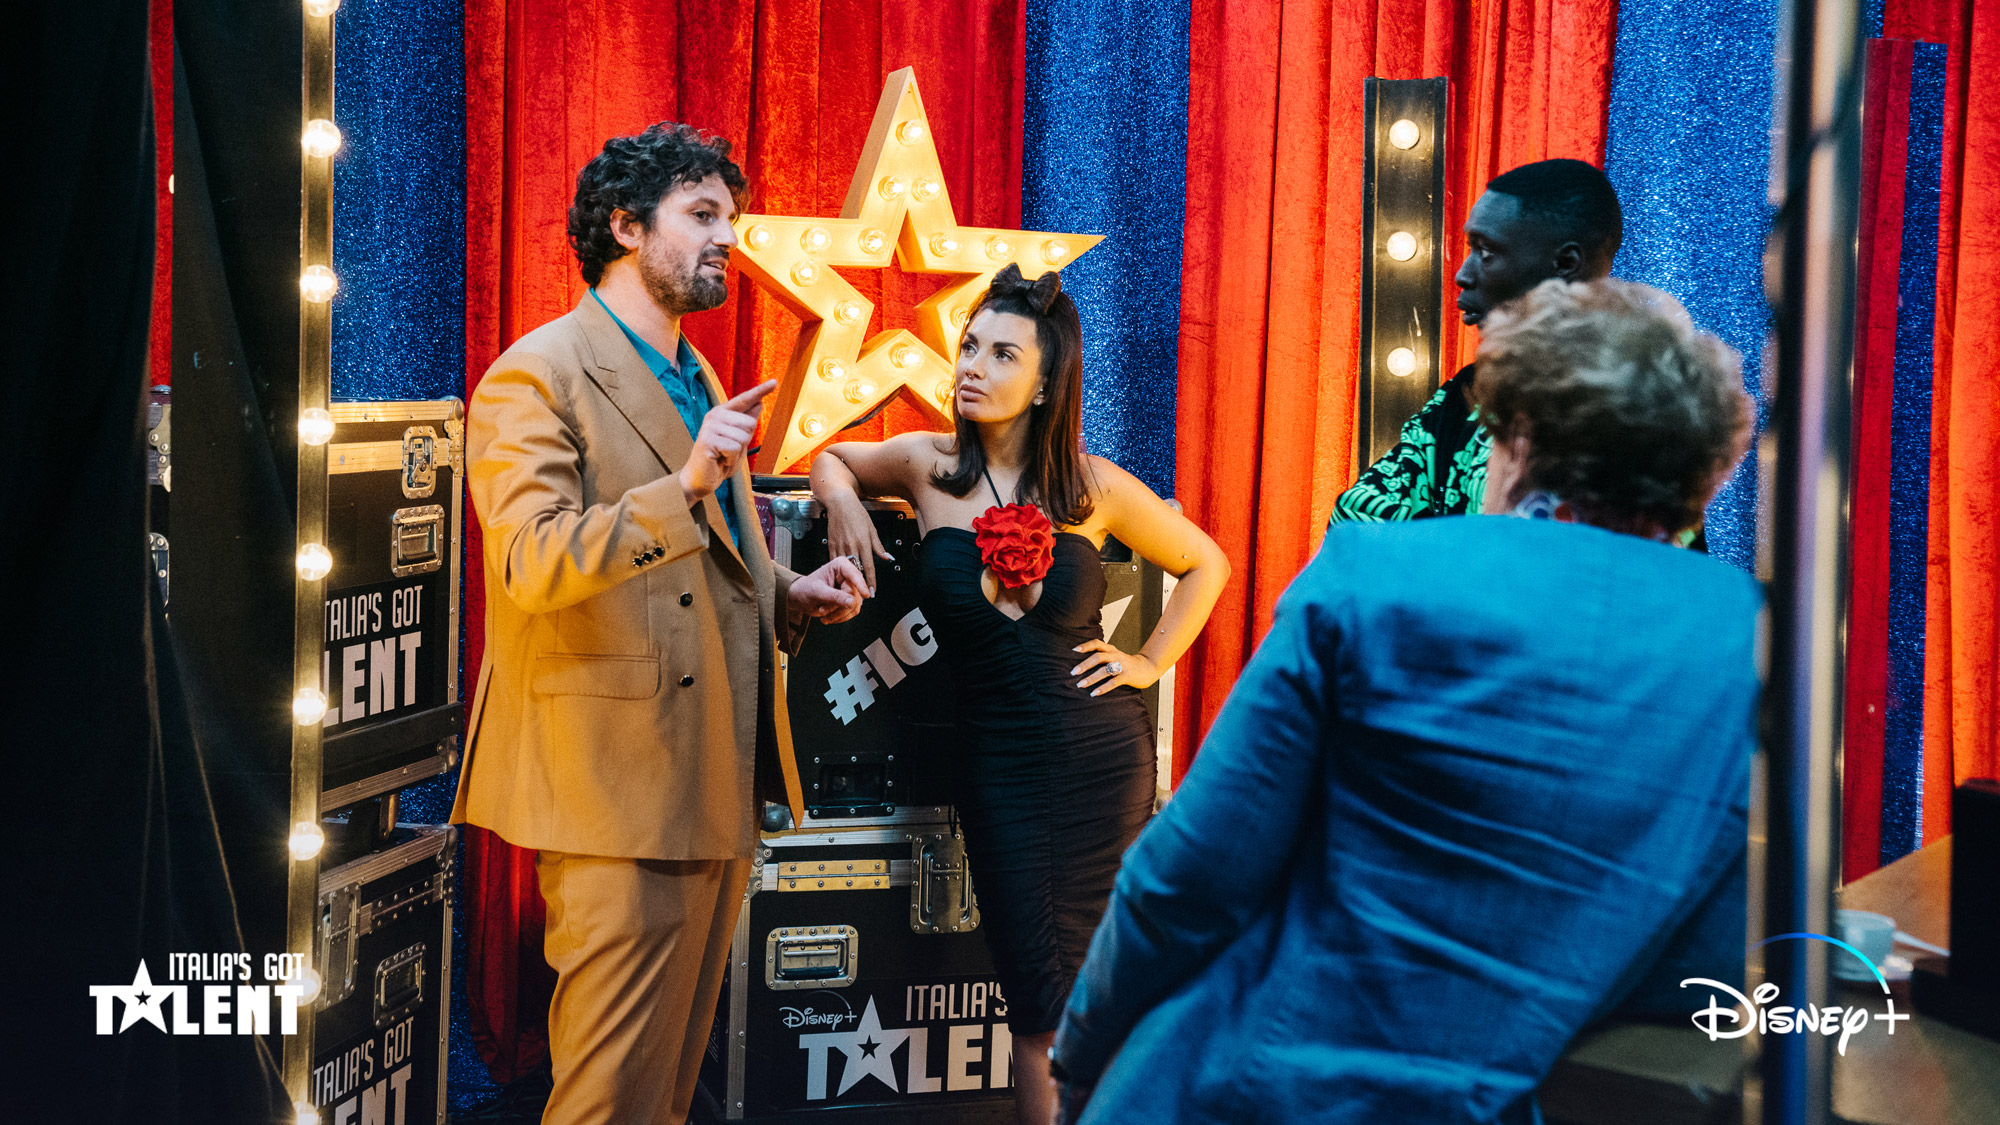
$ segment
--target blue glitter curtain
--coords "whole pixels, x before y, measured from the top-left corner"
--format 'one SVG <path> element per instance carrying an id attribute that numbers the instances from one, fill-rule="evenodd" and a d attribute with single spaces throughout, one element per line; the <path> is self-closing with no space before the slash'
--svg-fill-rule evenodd
<path id="1" fill-rule="evenodd" d="M 1085 344 L 1084 427 L 1087 448 L 1130 471 L 1161 495 L 1171 495 L 1174 483 L 1182 231 L 1185 185 L 1188 0 L 1028 0 L 1027 9 L 1023 214 L 1026 228 L 1104 234 L 1107 239 L 1064 271 L 1065 289 L 1078 304 Z"/>
<path id="2" fill-rule="evenodd" d="M 1890 580 L 1888 603 L 1888 686 L 1885 711 L 1881 860 L 1884 865 L 1922 846 L 1924 681 L 1933 358 L 1943 104 L 1948 49 L 1940 44 L 1917 44 L 1913 56 L 1891 413 Z"/>
<path id="3" fill-rule="evenodd" d="M 405 400 L 464 395 L 464 86 L 462 5 L 451 0 L 346 0 L 336 14 L 335 117 L 345 141 L 335 160 L 334 268 L 341 284 L 332 311 L 332 391 L 337 400 Z M 498 1092 L 472 1042 L 465 991 L 463 912 L 454 915 L 448 1097 L 452 1112 L 461 1113 Z M 455 772 L 403 791 L 400 815 L 408 823 L 441 823 L 447 819 L 457 776 Z"/>
<path id="4" fill-rule="evenodd" d="M 1624 242 L 1614 264 L 1614 275 L 1664 288 L 1684 302 L 1694 320 L 1743 354 L 1746 387 L 1762 406 L 1761 360 L 1771 321 L 1763 293 L 1762 255 L 1770 216 L 1767 187 L 1777 0 L 1628 0 L 1621 4 L 1610 100 L 1605 168 L 1620 196 L 1625 222 Z M 1711 554 L 1747 570 L 1755 566 L 1755 451 L 1708 510 L 1707 539 Z"/>
<path id="5" fill-rule="evenodd" d="M 332 392 L 336 399 L 380 400 L 434 398 L 464 394 L 464 116 L 462 6 L 449 0 L 348 0 L 336 13 L 336 119 L 345 141 L 335 160 L 334 265 L 342 286 L 333 308 Z"/>

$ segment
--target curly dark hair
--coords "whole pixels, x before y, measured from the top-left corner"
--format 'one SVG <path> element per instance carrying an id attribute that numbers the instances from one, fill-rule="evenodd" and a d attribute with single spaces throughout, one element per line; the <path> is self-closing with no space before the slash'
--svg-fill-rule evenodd
<path id="1" fill-rule="evenodd" d="M 641 223 L 649 226 L 660 200 L 680 184 L 697 182 L 718 174 L 739 205 L 748 184 L 740 168 L 729 158 L 730 142 L 686 124 L 662 121 L 635 135 L 612 137 L 578 175 L 575 200 L 567 215 L 567 232 L 587 285 L 597 285 L 606 265 L 627 253 L 611 233 L 610 222 L 613 211 L 624 210 Z"/>
<path id="2" fill-rule="evenodd" d="M 1474 385 L 1469 389 L 1481 423 L 1497 442 L 1525 435 L 1528 453 L 1512 502 L 1530 490 L 1543 489 L 1570 503 L 1586 522 L 1616 530 L 1674 534 L 1699 523 L 1708 497 L 1746 450 L 1752 425 L 1751 402 L 1742 388 L 1740 357 L 1716 338 L 1695 328 L 1678 300 L 1656 288 L 1609 279 L 1584 283 L 1552 279 L 1491 313 L 1482 328 Z"/>

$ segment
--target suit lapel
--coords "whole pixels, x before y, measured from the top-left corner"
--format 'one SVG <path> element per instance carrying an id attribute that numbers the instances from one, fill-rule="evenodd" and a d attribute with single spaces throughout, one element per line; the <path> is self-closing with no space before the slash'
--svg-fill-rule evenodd
<path id="1" fill-rule="evenodd" d="M 586 291 L 576 311 L 591 358 L 588 373 L 669 471 L 678 471 L 691 457 L 693 442 L 673 400 L 648 369 L 611 315 Z"/>
<path id="2" fill-rule="evenodd" d="M 732 477 L 735 485 L 732 496 L 736 526 L 747 536 L 762 528 L 755 509 L 748 469 L 750 458 L 747 453 L 740 459 Z M 756 584 L 748 561 L 743 553 L 735 546 L 717 503 L 708 503 L 706 507 L 713 540 L 719 543 L 742 571 L 742 576 Z M 728 401 L 729 396 L 721 385 L 708 361 L 690 342 L 688 346 L 697 359 L 710 401 L 719 404 Z"/>

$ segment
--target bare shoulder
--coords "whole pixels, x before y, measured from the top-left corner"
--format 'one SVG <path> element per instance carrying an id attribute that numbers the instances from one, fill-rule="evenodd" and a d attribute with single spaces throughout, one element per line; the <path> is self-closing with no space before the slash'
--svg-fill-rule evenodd
<path id="1" fill-rule="evenodd" d="M 1086 454 L 1085 464 L 1093 500 L 1100 504 L 1124 505 L 1143 500 L 1157 498 L 1142 481 L 1113 462 L 1101 456 Z"/>

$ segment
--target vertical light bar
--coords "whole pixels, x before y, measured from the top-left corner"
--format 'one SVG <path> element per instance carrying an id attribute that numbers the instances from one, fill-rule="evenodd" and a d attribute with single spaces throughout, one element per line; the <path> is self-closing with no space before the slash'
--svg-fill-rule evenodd
<path id="1" fill-rule="evenodd" d="M 1778 216 L 1766 265 L 1775 275 L 1777 355 L 1772 413 L 1776 434 L 1770 605 L 1770 674 L 1767 687 L 1765 935 L 1832 932 L 1839 836 L 1841 728 L 1856 221 L 1860 160 L 1860 6 L 1857 0 L 1788 0 L 1780 23 L 1778 125 L 1782 134 Z M 1832 1120 L 1832 1041 L 1817 1035 L 1765 1035 L 1762 1042 L 1763 1120 L 1767 1125 L 1809 1125 Z M 1764 945 L 1764 975 L 1795 1008 L 1826 1007 L 1831 990 L 1826 942 L 1789 940 Z"/>
<path id="2" fill-rule="evenodd" d="M 326 568 L 309 560 L 324 562 L 327 518 L 327 410 L 330 399 L 330 320 L 337 279 L 332 272 L 332 154 L 339 142 L 326 143 L 326 124 L 334 121 L 334 15 L 339 0 L 305 0 L 302 51 L 300 310 L 299 429 L 296 494 L 298 567 L 295 603 L 294 688 L 302 697 L 320 691 Z M 294 714 L 290 800 L 294 844 L 287 883 L 286 946 L 311 964 L 319 869 L 318 829 L 322 781 L 323 725 L 307 708 Z M 314 1047 L 314 1003 L 303 1006 L 297 1034 L 284 1039 L 283 1075 L 288 1095 L 305 1120 L 312 1102 L 309 1080 Z M 323 966 L 310 965 L 315 979 L 323 975 Z"/>
<path id="3" fill-rule="evenodd" d="M 1417 413 L 1439 385 L 1444 175 L 1444 138 L 1448 79 L 1389 80 L 1364 78 L 1364 154 L 1357 452 L 1359 470 L 1393 447 L 1404 421 Z"/>

